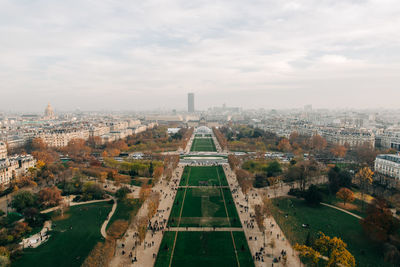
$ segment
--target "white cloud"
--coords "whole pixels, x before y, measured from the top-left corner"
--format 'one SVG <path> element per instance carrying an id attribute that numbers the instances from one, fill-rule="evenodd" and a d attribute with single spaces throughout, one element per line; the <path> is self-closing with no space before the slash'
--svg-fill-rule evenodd
<path id="1" fill-rule="evenodd" d="M 216 96 L 210 103 L 203 101 L 196 105 L 201 107 L 224 102 L 227 93 L 232 104 L 240 104 L 246 107 L 277 105 L 284 107 L 309 103 L 316 105 L 324 103 L 316 93 L 334 95 L 342 90 L 368 90 L 368 96 L 362 104 L 371 106 L 382 105 L 397 106 L 400 90 L 396 91 L 400 80 L 400 45 L 400 7 L 395 0 L 363 1 L 359 0 L 249 1 L 92 1 L 88 0 L 52 1 L 22 1 L 2 0 L 0 4 L 0 72 L 1 93 L 0 109 L 41 109 L 49 101 L 61 109 L 73 109 L 77 106 L 89 109 L 111 108 L 139 109 L 162 106 L 180 108 L 185 106 L 184 95 L 189 91 L 195 91 L 199 95 Z M 276 90 L 289 93 L 294 96 L 292 103 L 279 99 Z M 258 101 L 276 94 L 272 103 Z M 340 105 L 341 101 L 330 101 L 325 104 L 331 106 Z M 388 98 L 388 94 L 398 94 Z M 184 99 L 179 102 L 172 99 Z"/>

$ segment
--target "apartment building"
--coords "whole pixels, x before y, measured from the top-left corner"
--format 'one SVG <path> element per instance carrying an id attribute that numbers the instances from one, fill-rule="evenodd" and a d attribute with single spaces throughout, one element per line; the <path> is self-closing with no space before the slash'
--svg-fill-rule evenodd
<path id="1" fill-rule="evenodd" d="M 386 154 L 381 154 L 376 157 L 375 164 L 375 173 L 379 174 L 393 178 L 397 180 L 400 180 L 400 155 Z"/>

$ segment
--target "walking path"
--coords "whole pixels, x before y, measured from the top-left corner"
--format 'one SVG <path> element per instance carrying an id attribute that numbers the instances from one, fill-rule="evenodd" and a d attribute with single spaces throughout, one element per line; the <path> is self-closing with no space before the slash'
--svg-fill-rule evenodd
<path id="1" fill-rule="evenodd" d="M 109 198 L 99 200 L 95 200 L 83 202 L 72 202 L 68 205 L 71 206 L 76 206 L 80 205 L 89 204 L 95 203 L 108 201 L 112 199 L 112 198 L 109 197 Z M 49 213 L 53 211 L 57 210 L 61 208 L 61 205 L 54 207 L 41 211 L 40 213 L 44 214 Z"/>
<path id="2" fill-rule="evenodd" d="M 47 235 L 47 232 L 51 230 L 52 223 L 49 219 L 49 221 L 45 221 L 44 225 L 41 231 L 25 239 L 24 238 L 20 244 L 21 246 L 22 244 L 22 248 L 35 248 L 39 246 L 43 243 L 47 241 L 49 239 L 50 235 Z"/>
<path id="3" fill-rule="evenodd" d="M 239 227 L 198 227 L 170 227 L 165 230 L 167 231 L 201 231 L 208 232 L 229 231 L 240 232 L 244 231 L 243 228 Z"/>
<path id="4" fill-rule="evenodd" d="M 222 188 L 220 189 L 225 188 L 231 188 L 228 186 L 215 185 L 205 186 L 191 186 L 186 185 L 182 186 L 178 186 L 181 188 L 204 188 L 202 189 L 207 188 L 219 188 L 217 189 Z"/>
<path id="5" fill-rule="evenodd" d="M 115 255 L 110 264 L 110 266 L 153 266 L 164 234 L 173 203 L 184 167 L 181 163 L 173 172 L 173 176 L 169 182 L 162 179 L 153 187 L 152 192 L 160 192 L 160 202 L 156 214 L 148 221 L 148 225 L 152 227 L 153 230 L 147 230 L 145 238 L 140 246 L 138 239 L 137 223 L 140 218 L 147 217 L 148 211 L 148 202 L 146 201 L 139 210 L 133 221 L 130 225 L 128 230 L 122 239 L 117 241 L 117 246 Z"/>
<path id="6" fill-rule="evenodd" d="M 223 167 L 239 214 L 249 246 L 251 252 L 255 260 L 254 262 L 256 267 L 273 266 L 283 264 L 282 262 L 278 263 L 274 263 L 274 259 L 283 259 L 282 252 L 287 256 L 286 266 L 300 266 L 299 260 L 296 253 L 277 224 L 272 216 L 264 220 L 264 223 L 266 230 L 263 234 L 259 229 L 255 221 L 254 205 L 262 203 L 262 195 L 258 194 L 256 190 L 251 190 L 246 196 L 242 191 L 237 181 L 235 173 L 233 172 L 228 164 L 224 164 Z M 272 249 L 270 243 L 274 243 L 273 248 Z"/>
<path id="7" fill-rule="evenodd" d="M 328 207 L 333 208 L 337 210 L 341 211 L 350 215 L 358 219 L 363 219 L 362 217 L 351 212 L 344 209 L 340 208 L 336 206 L 325 203 L 320 202 L 322 203 L 321 204 Z"/>
<path id="8" fill-rule="evenodd" d="M 104 238 L 107 239 L 107 237 L 106 228 L 110 220 L 115 212 L 115 211 L 117 207 L 117 199 L 114 197 L 111 198 L 115 201 L 114 202 L 112 209 L 109 214 L 107 218 L 104 222 L 101 228 L 101 233 Z"/>

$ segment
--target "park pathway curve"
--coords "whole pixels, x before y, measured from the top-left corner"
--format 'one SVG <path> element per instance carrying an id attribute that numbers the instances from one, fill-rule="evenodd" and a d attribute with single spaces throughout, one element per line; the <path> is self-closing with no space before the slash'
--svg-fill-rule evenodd
<path id="1" fill-rule="evenodd" d="M 340 208 L 336 206 L 321 202 L 321 204 L 328 207 L 333 208 L 337 210 L 341 211 L 350 215 L 358 219 L 363 219 L 362 217 L 351 212 L 344 209 Z"/>
<path id="2" fill-rule="evenodd" d="M 101 233 L 104 238 L 107 239 L 107 237 L 106 228 L 110 220 L 115 212 L 115 211 L 117 207 L 117 199 L 114 197 L 111 198 L 115 201 L 114 202 L 112 209 L 109 214 L 107 218 L 104 222 L 101 228 Z"/>

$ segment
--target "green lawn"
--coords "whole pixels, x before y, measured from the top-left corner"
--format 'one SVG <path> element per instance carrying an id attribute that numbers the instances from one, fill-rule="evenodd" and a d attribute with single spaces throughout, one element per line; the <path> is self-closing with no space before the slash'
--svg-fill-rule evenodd
<path id="1" fill-rule="evenodd" d="M 365 217 L 366 215 L 365 211 L 364 212 L 362 208 L 362 203 L 363 201 L 359 199 L 355 199 L 353 202 L 349 203 L 346 204 L 346 206 L 342 206 L 343 202 L 342 200 L 337 198 L 336 195 L 332 195 L 323 193 L 323 202 L 333 205 L 337 206 L 340 208 L 346 209 L 346 210 L 362 217 Z M 367 209 L 368 203 L 364 203 L 364 210 L 365 210 Z M 354 207 L 354 209 L 352 208 L 350 207 Z"/>
<path id="2" fill-rule="evenodd" d="M 238 266 L 238 264 L 233 243 L 234 238 L 239 261 L 241 267 L 250 266 L 254 266 L 254 264 L 243 232 L 233 232 L 233 240 L 232 237 L 231 232 L 178 232 L 176 244 L 172 260 L 172 266 L 177 267 L 184 267 L 188 266 L 195 267 L 201 267 L 205 266 L 209 267 L 232 266 Z M 172 250 L 176 232 L 166 232 L 162 241 L 155 265 L 157 267 L 169 266 L 171 258 Z"/>
<path id="3" fill-rule="evenodd" d="M 111 209 L 112 205 L 106 202 L 97 203 L 70 207 L 70 209 L 66 214 L 65 219 L 53 221 L 53 230 L 48 241 L 37 248 L 33 249 L 26 249 L 21 258 L 13 262 L 13 266 L 22 266 L 61 267 L 81 266 L 86 257 L 98 241 L 103 240 L 100 231 L 102 225 Z"/>
<path id="4" fill-rule="evenodd" d="M 207 182 L 207 185 L 211 186 L 212 185 L 217 185 L 228 186 L 225 174 L 222 166 L 186 166 L 181 179 L 180 186 L 186 186 L 184 185 L 195 186 L 200 186 L 199 182 Z"/>
<path id="5" fill-rule="evenodd" d="M 191 148 L 191 151 L 202 152 L 200 151 L 209 152 L 216 152 L 216 148 L 214 142 L 212 138 L 195 138 L 193 141 Z"/>
<path id="6" fill-rule="evenodd" d="M 369 267 L 378 266 L 387 266 L 383 260 L 383 256 L 379 247 L 373 244 L 365 235 L 358 219 L 343 212 L 325 206 L 315 207 L 310 207 L 302 200 L 294 198 L 278 198 L 273 200 L 274 207 L 273 213 L 276 220 L 285 234 L 292 244 L 299 243 L 304 244 L 309 230 L 314 237 L 320 231 L 331 237 L 336 236 L 341 238 L 348 244 L 348 249 L 355 257 L 357 266 Z M 301 224 L 310 224 L 310 229 L 303 228 Z M 284 215 L 288 215 L 287 219 Z"/>
<path id="7" fill-rule="evenodd" d="M 172 209 L 169 221 L 169 226 L 178 226 L 179 216 L 181 212 L 183 199 L 186 191 L 186 194 L 183 207 L 182 216 L 179 226 L 184 227 L 209 227 L 213 226 L 218 227 L 242 227 L 229 188 L 214 188 L 206 187 L 204 188 L 180 188 L 177 193 Z M 226 204 L 226 210 L 224 203 L 224 197 Z M 221 192 L 221 190 L 223 193 L 223 197 Z"/>
<path id="8" fill-rule="evenodd" d="M 114 221 L 119 220 L 123 220 L 130 221 L 131 217 L 135 215 L 141 206 L 142 205 L 142 201 L 138 199 L 126 199 L 122 201 L 118 201 L 117 207 L 114 213 L 107 226 L 107 229 L 111 226 Z"/>
<path id="9" fill-rule="evenodd" d="M 143 183 L 150 184 L 152 183 L 152 178 L 133 178 L 132 180 L 131 178 L 131 183 L 129 184 L 136 186 L 142 186 Z"/>

